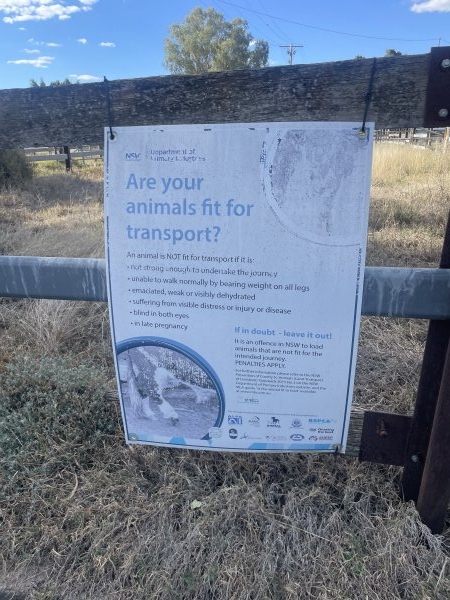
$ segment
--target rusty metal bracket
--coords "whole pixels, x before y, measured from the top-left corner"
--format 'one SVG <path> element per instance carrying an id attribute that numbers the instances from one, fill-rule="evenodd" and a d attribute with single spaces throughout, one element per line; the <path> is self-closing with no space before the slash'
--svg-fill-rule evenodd
<path id="1" fill-rule="evenodd" d="M 379 412 L 365 411 L 360 444 L 359 460 L 361 461 L 400 466 L 404 464 L 408 438 L 412 421 L 412 417 L 403 415 Z"/>
<path id="2" fill-rule="evenodd" d="M 425 112 L 423 126 L 427 128 L 450 127 L 450 47 L 435 47 L 431 49 L 428 76 L 425 107 Z"/>

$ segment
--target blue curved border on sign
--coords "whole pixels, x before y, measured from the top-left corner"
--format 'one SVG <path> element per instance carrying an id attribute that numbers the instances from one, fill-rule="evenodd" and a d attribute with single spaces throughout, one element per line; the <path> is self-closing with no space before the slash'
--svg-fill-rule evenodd
<path id="1" fill-rule="evenodd" d="M 127 350 L 141 346 L 154 346 L 176 351 L 188 358 L 192 361 L 205 372 L 211 380 L 216 390 L 219 400 L 219 410 L 214 427 L 220 427 L 223 421 L 225 410 L 225 396 L 223 387 L 218 376 L 214 370 L 204 358 L 192 349 L 176 341 L 165 338 L 148 336 L 126 339 L 116 344 L 116 355 Z M 210 439 L 209 433 L 200 439 L 206 440 Z"/>

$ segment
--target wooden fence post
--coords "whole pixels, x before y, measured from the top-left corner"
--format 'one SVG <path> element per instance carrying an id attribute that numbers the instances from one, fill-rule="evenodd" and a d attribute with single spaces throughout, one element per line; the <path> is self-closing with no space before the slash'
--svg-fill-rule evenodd
<path id="1" fill-rule="evenodd" d="M 445 518 L 450 498 L 450 461 L 449 457 L 450 445 L 450 345 L 447 350 L 445 363 L 433 425 L 417 503 L 417 509 L 424 523 L 429 526 L 433 533 L 442 533 L 445 523 Z"/>
<path id="2" fill-rule="evenodd" d="M 68 146 L 64 146 L 64 154 L 66 154 L 66 159 L 65 163 L 66 169 L 67 172 L 71 171 L 72 167 L 71 162 L 71 158 L 70 147 Z"/>
<path id="3" fill-rule="evenodd" d="M 406 460 L 402 480 L 403 495 L 406 501 L 411 500 L 417 502 L 434 419 L 444 368 L 445 359 L 450 338 L 450 321 L 431 320 L 429 326 L 415 406 L 411 431 L 406 450 Z M 449 214 L 439 267 L 443 269 L 450 269 L 450 216 Z"/>

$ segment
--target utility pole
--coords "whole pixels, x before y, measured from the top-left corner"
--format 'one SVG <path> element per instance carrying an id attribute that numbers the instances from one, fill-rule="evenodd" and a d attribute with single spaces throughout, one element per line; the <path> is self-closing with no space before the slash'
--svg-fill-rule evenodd
<path id="1" fill-rule="evenodd" d="M 282 45 L 278 47 L 283 48 L 287 48 L 287 53 L 289 56 L 289 64 L 292 65 L 293 63 L 293 57 L 296 53 L 296 48 L 301 48 L 304 46 L 302 45 L 293 45 L 292 43 L 289 45 Z"/>

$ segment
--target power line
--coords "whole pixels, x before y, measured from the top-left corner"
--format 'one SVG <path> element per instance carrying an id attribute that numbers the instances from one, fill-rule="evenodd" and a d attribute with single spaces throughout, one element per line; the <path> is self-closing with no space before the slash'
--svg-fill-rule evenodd
<path id="1" fill-rule="evenodd" d="M 226 0 L 215 0 L 221 3 L 225 4 L 251 12 L 255 14 L 262 15 L 269 18 L 288 23 L 307 28 L 326 32 L 345 36 L 369 39 L 397 42 L 426 42 L 435 41 L 437 38 L 417 39 L 391 38 L 351 33 L 339 31 L 311 25 L 273 15 L 267 13 L 246 8 Z"/>
<path id="2" fill-rule="evenodd" d="M 252 23 L 252 29 L 257 29 L 255 30 L 259 31 L 263 38 L 267 37 L 266 36 L 266 32 L 265 32 L 258 26 L 254 23 Z M 246 5 L 244 9 L 245 10 L 252 10 L 250 9 L 249 9 L 247 0 L 244 0 L 244 1 Z M 264 22 L 260 16 L 258 14 L 258 18 L 263 24 Z M 246 21 L 246 19 L 243 13 L 241 11 L 241 15 Z M 275 41 L 267 40 L 272 43 L 276 43 Z"/>
<path id="3" fill-rule="evenodd" d="M 278 43 L 287 43 L 290 36 L 286 36 L 275 21 L 270 22 L 269 24 L 270 18 L 264 18 L 260 15 L 256 15 L 260 22 L 264 24 L 266 28 L 272 32 L 278 39 Z M 257 0 L 259 7 L 261 11 L 267 11 L 266 7 L 261 3 L 261 0 Z M 251 5 L 249 0 L 245 0 L 245 5 L 249 7 L 249 9 Z"/>
<path id="4" fill-rule="evenodd" d="M 278 38 L 279 37 L 281 38 L 283 42 L 287 42 L 290 36 L 285 33 L 276 22 L 272 20 L 273 23 L 279 32 Z M 258 4 L 259 4 L 262 11 L 267 11 L 267 7 L 263 4 L 262 0 L 257 0 Z M 270 27 L 268 23 L 267 22 L 267 26 Z M 271 29 L 274 31 L 272 27 Z M 262 17 L 259 18 L 262 19 Z"/>
<path id="5" fill-rule="evenodd" d="M 206 11 L 208 8 L 212 8 L 215 10 L 219 8 L 216 4 L 214 3 L 218 0 L 209 0 L 208 3 L 203 0 L 199 0 L 204 7 Z M 252 24 L 252 30 L 259 30 L 265 40 L 268 41 L 271 46 L 276 46 L 279 44 L 274 40 L 268 39 L 264 32 L 258 27 Z M 221 11 L 228 20 L 231 21 L 235 18 L 235 15 L 230 15 L 227 11 L 223 10 L 223 7 L 221 7 L 217 12 Z M 245 20 L 243 13 L 239 11 L 241 16 Z M 250 10 L 248 9 L 242 8 L 245 10 Z"/>

